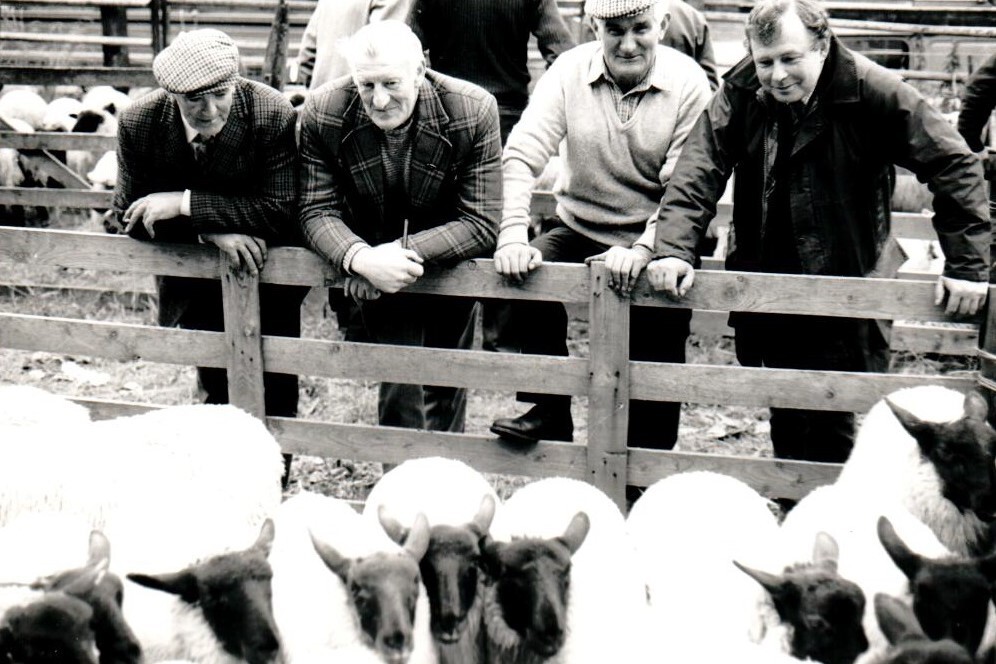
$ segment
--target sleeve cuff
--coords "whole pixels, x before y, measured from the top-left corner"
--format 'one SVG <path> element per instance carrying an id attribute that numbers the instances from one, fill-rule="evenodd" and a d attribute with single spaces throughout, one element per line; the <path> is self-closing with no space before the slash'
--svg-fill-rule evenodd
<path id="1" fill-rule="evenodd" d="M 352 260 L 359 251 L 365 248 L 369 248 L 369 245 L 363 242 L 356 242 L 349 247 L 344 255 L 341 265 L 343 272 L 351 276 L 354 274 L 351 269 Z"/>
<path id="2" fill-rule="evenodd" d="M 185 188 L 183 195 L 180 207 L 180 214 L 187 217 L 191 216 L 191 190 Z"/>

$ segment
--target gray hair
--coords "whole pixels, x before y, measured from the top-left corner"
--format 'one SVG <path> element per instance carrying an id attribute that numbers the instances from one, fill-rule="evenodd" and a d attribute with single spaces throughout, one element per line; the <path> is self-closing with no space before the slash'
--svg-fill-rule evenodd
<path id="1" fill-rule="evenodd" d="M 358 61 L 366 59 L 393 58 L 397 61 L 408 61 L 415 67 L 424 63 L 424 54 L 421 41 L 404 21 L 390 19 L 367 24 L 351 36 L 342 40 L 338 44 L 339 50 L 352 71 Z"/>
<path id="2" fill-rule="evenodd" d="M 763 45 L 769 45 L 778 37 L 780 30 L 779 23 L 782 16 L 791 11 L 797 15 L 806 29 L 813 35 L 816 43 L 822 50 L 829 41 L 830 33 L 827 12 L 818 0 L 758 0 L 748 16 L 745 28 L 746 33 L 745 42 L 750 53 L 750 42 L 754 40 Z"/>

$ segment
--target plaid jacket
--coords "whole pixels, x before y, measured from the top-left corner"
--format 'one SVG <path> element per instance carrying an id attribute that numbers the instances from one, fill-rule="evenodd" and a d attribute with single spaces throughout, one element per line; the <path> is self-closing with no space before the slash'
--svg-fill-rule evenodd
<path id="1" fill-rule="evenodd" d="M 494 250 L 501 209 L 501 148 L 497 104 L 492 96 L 477 86 L 429 70 L 421 87 L 414 116 L 416 124 L 408 181 L 409 200 L 392 206 L 406 209 L 409 222 L 409 246 L 428 262 L 453 262 L 489 253 Z M 359 241 L 374 245 L 395 240 L 400 236 L 400 219 L 387 219 L 379 129 L 366 114 L 354 84 L 344 77 L 315 91 L 305 103 L 302 114 L 300 142 L 301 162 L 300 220 L 306 241 L 338 271 L 348 247 Z"/>
<path id="2" fill-rule="evenodd" d="M 196 166 L 192 149 L 186 139 L 179 108 L 167 92 L 158 90 L 139 100 L 121 114 L 118 133 L 119 174 L 114 196 L 114 209 L 120 215 L 138 198 L 154 192 L 191 190 L 191 216 L 188 223 L 174 222 L 157 226 L 156 238 L 166 241 L 195 241 L 199 233 L 241 233 L 260 237 L 269 242 L 288 243 L 298 236 L 295 220 L 296 176 L 295 111 L 280 93 L 256 82 L 240 79 L 236 86 L 232 108 L 224 128 L 214 140 L 208 164 L 203 172 Z M 139 223 L 132 235 L 147 240 L 144 227 Z"/>

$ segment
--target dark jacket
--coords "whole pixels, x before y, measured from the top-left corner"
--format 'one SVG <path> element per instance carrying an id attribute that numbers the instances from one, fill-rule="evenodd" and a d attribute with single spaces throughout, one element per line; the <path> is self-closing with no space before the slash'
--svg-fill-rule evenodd
<path id="1" fill-rule="evenodd" d="M 715 92 L 719 83 L 718 72 L 708 23 L 703 13 L 683 0 L 672 0 L 669 5 L 670 22 L 660 43 L 675 49 L 693 58 L 706 73 L 711 89 Z"/>
<path id="2" fill-rule="evenodd" d="M 409 221 L 409 246 L 428 262 L 453 262 L 493 252 L 501 211 L 500 137 L 497 105 L 493 96 L 476 85 L 428 70 L 419 92 L 413 120 L 415 124 L 406 201 L 391 201 L 393 211 L 403 210 Z M 401 218 L 389 218 L 380 146 L 382 132 L 366 114 L 354 82 L 342 77 L 311 94 L 301 113 L 301 179 L 300 220 L 307 242 L 338 271 L 349 247 L 360 240 L 374 246 L 401 237 Z"/>
<path id="3" fill-rule="evenodd" d="M 874 270 L 890 230 L 890 203 L 894 164 L 906 167 L 929 185 L 934 195 L 934 225 L 946 256 L 945 275 L 962 279 L 985 282 L 989 276 L 990 226 L 981 164 L 954 129 L 915 89 L 901 81 L 895 74 L 846 49 L 833 37 L 823 73 L 799 130 L 789 161 L 790 181 L 788 195 L 794 241 L 803 274 L 867 277 Z M 655 249 L 658 256 L 677 256 L 693 264 L 698 240 L 715 214 L 716 204 L 730 175 L 736 170 L 731 250 L 727 260 L 728 269 L 758 271 L 766 226 L 777 131 L 773 100 L 761 91 L 752 60 L 748 56 L 724 76 L 724 84 L 691 132 L 666 191 L 658 224 Z"/>

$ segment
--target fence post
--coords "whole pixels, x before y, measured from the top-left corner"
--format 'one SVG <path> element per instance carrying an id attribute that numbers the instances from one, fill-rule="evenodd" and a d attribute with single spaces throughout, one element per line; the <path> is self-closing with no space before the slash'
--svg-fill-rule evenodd
<path id="1" fill-rule="evenodd" d="M 103 36 L 127 36 L 128 31 L 127 18 L 127 9 L 123 7 L 101 6 L 100 11 Z M 129 54 L 126 46 L 102 45 L 104 67 L 129 67 Z"/>
<path id="2" fill-rule="evenodd" d="M 234 405 L 261 419 L 265 419 L 262 350 L 260 315 L 259 278 L 253 276 L 225 253 L 220 253 L 225 335 L 228 346 L 228 356 L 227 369 L 229 402 Z"/>
<path id="3" fill-rule="evenodd" d="M 263 70 L 263 82 L 278 90 L 282 90 L 283 86 L 286 67 L 286 58 L 288 31 L 288 8 L 286 0 L 278 0 L 265 52 Z"/>
<path id="4" fill-rule="evenodd" d="M 979 386 L 986 398 L 989 408 L 988 420 L 996 427 L 996 303 L 994 299 L 996 295 L 996 285 L 990 285 L 979 337 L 979 347 L 978 351 L 980 360 L 979 371 L 977 379 Z"/>
<path id="5" fill-rule="evenodd" d="M 626 505 L 625 490 L 627 482 L 627 434 L 629 414 L 629 365 L 630 301 L 620 296 L 608 286 L 608 274 L 604 262 L 598 261 L 591 264 L 591 288 L 589 304 L 589 384 L 588 407 L 587 462 L 590 481 L 605 492 L 625 513 Z"/>

